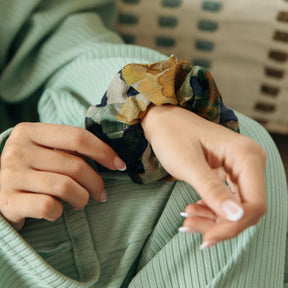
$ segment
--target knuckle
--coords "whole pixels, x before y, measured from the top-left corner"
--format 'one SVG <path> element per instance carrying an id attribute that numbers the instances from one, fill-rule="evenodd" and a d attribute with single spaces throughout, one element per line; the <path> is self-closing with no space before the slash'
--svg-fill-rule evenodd
<path id="1" fill-rule="evenodd" d="M 10 198 L 1 191 L 0 204 L 0 210 L 3 215 L 7 215 L 7 214 L 11 213 L 12 209 L 13 210 L 12 206 L 13 208 L 12 201 L 11 203 Z"/>
<path id="2" fill-rule="evenodd" d="M 10 137 L 14 139 L 17 138 L 23 138 L 23 136 L 27 135 L 29 132 L 31 128 L 31 123 L 27 122 L 23 122 L 18 124 L 13 128 L 13 129 L 9 138 L 11 138 Z"/>
<path id="3" fill-rule="evenodd" d="M 54 192 L 53 194 L 58 196 L 62 199 L 65 200 L 67 197 L 71 189 L 71 181 L 69 177 L 60 175 L 62 176 L 61 177 L 57 177 L 57 179 L 54 184 L 53 191 Z"/>
<path id="4" fill-rule="evenodd" d="M 48 196 L 49 197 L 42 197 L 42 199 L 39 204 L 39 206 L 40 214 L 41 218 L 45 218 L 49 217 L 50 214 L 54 204 L 53 198 Z"/>
<path id="5" fill-rule="evenodd" d="M 85 133 L 83 129 L 76 127 L 71 127 L 71 133 L 70 135 L 71 139 L 70 139 L 72 144 L 74 145 L 75 149 L 76 150 L 84 144 L 86 140 Z"/>
<path id="6" fill-rule="evenodd" d="M 55 206 L 57 205 L 56 201 L 58 201 L 51 196 L 47 195 L 46 194 L 44 198 L 43 196 L 39 204 L 40 216 L 40 218 L 48 219 L 53 221 L 59 218 L 58 213 L 53 213 L 55 210 Z"/>
<path id="7" fill-rule="evenodd" d="M 72 173 L 76 176 L 80 174 L 84 171 L 86 164 L 86 162 L 82 159 L 78 157 L 78 158 L 72 160 L 71 167 Z"/>
<path id="8" fill-rule="evenodd" d="M 266 160 L 266 153 L 264 149 L 262 148 L 260 144 L 250 138 L 246 137 L 247 136 L 242 136 L 242 140 L 240 141 L 238 141 L 238 146 L 239 152 L 243 153 L 246 155 L 252 155 L 257 156 L 265 160 Z"/>
<path id="9" fill-rule="evenodd" d="M 1 162 L 9 164 L 10 163 L 14 163 L 15 160 L 19 161 L 23 161 L 24 155 L 24 149 L 19 145 L 14 143 L 10 143 L 10 144 L 4 147 L 1 157 Z"/>

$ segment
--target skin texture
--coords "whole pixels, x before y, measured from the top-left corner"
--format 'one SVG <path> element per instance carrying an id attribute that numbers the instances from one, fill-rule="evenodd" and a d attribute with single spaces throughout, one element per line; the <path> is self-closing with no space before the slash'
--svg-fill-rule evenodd
<path id="1" fill-rule="evenodd" d="M 152 106 L 142 121 L 142 125 L 146 137 L 153 148 L 154 152 L 161 163 L 168 172 L 177 179 L 184 181 L 192 185 L 202 199 L 199 203 L 188 205 L 185 211 L 186 218 L 180 231 L 189 232 L 198 232 L 203 234 L 203 248 L 210 247 L 220 241 L 235 237 L 246 228 L 257 223 L 266 211 L 265 172 L 266 154 L 259 144 L 249 138 L 236 133 L 220 125 L 207 121 L 195 114 L 176 106 Z M 227 181 L 230 186 L 231 190 L 224 184 L 223 180 Z"/>
<path id="2" fill-rule="evenodd" d="M 178 106 L 163 105 L 165 106 L 151 106 L 141 123 L 146 137 L 152 146 L 156 155 L 166 170 L 174 177 L 190 184 L 196 189 L 202 200 L 187 207 L 185 211 L 185 219 L 183 225 L 185 231 L 202 233 L 205 248 L 214 245 L 218 242 L 234 237 L 248 227 L 257 223 L 266 211 L 265 181 L 264 176 L 266 156 L 262 148 L 254 141 L 219 125 L 210 122 Z M 52 221 L 62 216 L 63 207 L 59 199 L 66 201 L 76 209 L 83 209 L 91 196 L 95 201 L 105 201 L 107 197 L 102 179 L 82 158 L 87 157 L 112 170 L 125 168 L 125 164 L 109 146 L 84 129 L 69 126 L 39 123 L 23 123 L 16 126 L 6 143 L 1 156 L 1 173 L 0 212 L 18 230 L 22 229 L 26 217 L 43 218 Z M 227 204 L 232 202 L 232 209 L 227 210 Z M 224 184 L 223 179 L 229 183 L 231 190 Z"/>
<path id="3" fill-rule="evenodd" d="M 43 218 L 52 221 L 60 217 L 63 211 L 63 207 L 59 199 L 66 201 L 75 209 L 84 209 L 90 197 L 97 201 L 105 201 L 107 197 L 102 178 L 84 161 L 83 157 L 91 158 L 111 170 L 125 169 L 125 164 L 110 147 L 86 130 L 70 126 L 39 123 L 21 123 L 14 128 L 6 143 L 1 156 L 1 170 L 0 179 L 1 183 L 0 200 L 0 212 L 11 224 L 15 229 L 19 230 L 23 227 L 26 217 Z"/>

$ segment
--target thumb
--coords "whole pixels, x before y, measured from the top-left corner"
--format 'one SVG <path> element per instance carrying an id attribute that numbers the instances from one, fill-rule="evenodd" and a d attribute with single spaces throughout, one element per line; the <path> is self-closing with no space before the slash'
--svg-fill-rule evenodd
<path id="1" fill-rule="evenodd" d="M 210 167 L 206 161 L 202 160 L 196 169 L 191 173 L 183 180 L 187 182 L 194 187 L 194 188 L 204 201 L 216 214 L 221 216 L 226 219 L 232 221 L 237 221 L 242 218 L 244 214 L 244 210 L 242 206 L 233 196 L 229 188 L 218 176 Z"/>

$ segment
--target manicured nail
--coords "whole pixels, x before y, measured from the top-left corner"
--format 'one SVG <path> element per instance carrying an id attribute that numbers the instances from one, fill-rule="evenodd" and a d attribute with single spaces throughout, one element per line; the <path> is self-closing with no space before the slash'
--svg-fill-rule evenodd
<path id="1" fill-rule="evenodd" d="M 127 167 L 126 166 L 126 165 L 122 159 L 120 157 L 116 156 L 115 155 L 114 162 L 114 166 L 115 166 L 117 170 L 121 171 L 125 171 Z"/>
<path id="2" fill-rule="evenodd" d="M 204 242 L 200 245 L 199 249 L 202 250 L 207 248 L 209 244 L 209 242 Z"/>
<path id="3" fill-rule="evenodd" d="M 204 250 L 205 249 L 213 246 L 217 244 L 217 241 L 212 240 L 210 241 L 206 241 L 201 244 L 199 248 L 200 250 Z"/>
<path id="4" fill-rule="evenodd" d="M 231 200 L 226 200 L 222 205 L 222 209 L 225 214 L 227 219 L 231 221 L 237 221 L 242 218 L 243 214 L 244 216 L 244 211 L 242 207 L 240 206 L 235 202 Z"/>
<path id="5" fill-rule="evenodd" d="M 183 227 L 179 227 L 178 230 L 180 232 L 187 232 L 191 229 L 189 227 L 181 226 Z"/>
<path id="6" fill-rule="evenodd" d="M 185 212 L 180 212 L 180 215 L 184 218 L 190 217 L 189 216 L 189 214 Z"/>
<path id="7" fill-rule="evenodd" d="M 104 189 L 101 194 L 100 197 L 100 202 L 106 202 L 107 200 L 107 194 L 105 189 Z"/>

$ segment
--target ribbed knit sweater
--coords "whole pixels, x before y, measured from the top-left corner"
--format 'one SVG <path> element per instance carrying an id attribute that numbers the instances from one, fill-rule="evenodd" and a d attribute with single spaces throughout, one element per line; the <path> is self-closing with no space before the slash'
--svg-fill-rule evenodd
<path id="1" fill-rule="evenodd" d="M 178 213 L 200 198 L 191 187 L 181 182 L 157 182 L 143 186 L 134 184 L 127 175 L 112 173 L 102 173 L 108 195 L 108 203 L 97 203 L 91 200 L 83 211 L 75 211 L 65 202 L 63 215 L 55 222 L 29 218 L 19 234 L 4 219 L 0 217 L 0 288 L 30 287 L 160 287 L 282 287 L 283 281 L 287 210 L 287 193 L 284 172 L 277 149 L 265 130 L 244 116 L 239 115 L 242 133 L 252 137 L 262 145 L 268 156 L 266 176 L 268 205 L 268 213 L 259 224 L 250 228 L 233 240 L 226 241 L 206 251 L 200 251 L 201 236 L 197 234 L 178 234 L 177 229 L 183 221 Z M 115 1 L 103 0 L 43 0 L 0 0 L 0 94 L 2 101 L 8 105 L 8 115 L 1 114 L 2 130 L 17 120 L 29 119 L 31 108 L 37 103 L 40 120 L 44 122 L 73 125 L 83 127 L 87 108 L 100 100 L 115 74 L 127 63 L 150 63 L 166 59 L 166 56 L 149 49 L 125 44 L 112 30 L 115 11 Z M 1 141 L 9 135 L 10 129 L 1 134 Z M 6 103 L 21 103 L 16 108 Z"/>

